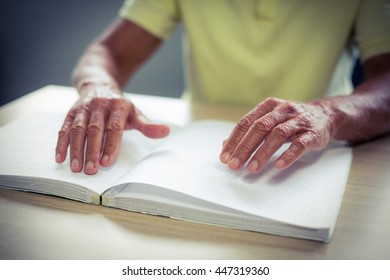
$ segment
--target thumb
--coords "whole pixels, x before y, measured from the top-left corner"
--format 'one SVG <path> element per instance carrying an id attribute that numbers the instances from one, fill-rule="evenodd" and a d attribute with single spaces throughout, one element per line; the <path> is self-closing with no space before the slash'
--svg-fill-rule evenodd
<path id="1" fill-rule="evenodd" d="M 147 137 L 152 138 L 161 138 L 165 137 L 170 133 L 170 129 L 169 126 L 162 124 L 154 123 L 149 120 L 138 110 L 137 110 L 134 115 L 130 116 L 127 120 L 126 127 L 128 129 L 137 129 Z"/>

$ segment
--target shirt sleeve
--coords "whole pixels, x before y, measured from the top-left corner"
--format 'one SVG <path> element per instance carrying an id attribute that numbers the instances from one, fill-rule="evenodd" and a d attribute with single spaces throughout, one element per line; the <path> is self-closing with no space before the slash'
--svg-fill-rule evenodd
<path id="1" fill-rule="evenodd" d="M 362 2 L 361 7 L 357 16 L 355 30 L 356 32 L 355 37 L 356 43 L 359 49 L 361 58 L 364 61 L 374 56 L 386 53 L 390 53 L 390 0 L 366 0 Z"/>
<path id="2" fill-rule="evenodd" d="M 119 12 L 119 17 L 132 21 L 154 35 L 164 40 L 168 38 L 174 30 L 177 24 L 180 20 L 179 11 L 177 3 L 175 0 L 126 0 Z"/>

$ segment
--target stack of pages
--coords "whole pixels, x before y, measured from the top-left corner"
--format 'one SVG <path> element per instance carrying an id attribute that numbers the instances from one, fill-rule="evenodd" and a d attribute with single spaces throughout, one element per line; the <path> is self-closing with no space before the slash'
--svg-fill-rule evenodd
<path id="1" fill-rule="evenodd" d="M 69 160 L 62 164 L 56 164 L 54 160 L 57 134 L 64 118 L 64 114 L 41 114 L 17 120 L 0 128 L 0 187 L 58 196 L 74 200 L 132 211 L 233 228 L 329 242 L 334 229 L 348 176 L 352 156 L 351 149 L 343 143 L 333 143 L 325 150 L 307 153 L 287 170 L 275 170 L 272 159 L 259 174 L 250 173 L 244 169 L 238 172 L 230 171 L 227 166 L 219 162 L 219 155 L 223 140 L 231 133 L 234 123 L 212 120 L 194 122 L 183 128 L 175 128 L 169 137 L 159 140 L 148 139 L 137 131 L 129 131 L 125 132 L 119 157 L 112 168 L 102 168 L 96 175 L 90 176 L 80 173 L 72 173 L 69 168 Z"/>

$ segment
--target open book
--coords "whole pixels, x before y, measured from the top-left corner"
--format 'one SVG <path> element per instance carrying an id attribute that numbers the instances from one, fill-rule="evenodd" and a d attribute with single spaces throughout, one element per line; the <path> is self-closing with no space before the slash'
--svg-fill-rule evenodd
<path id="1" fill-rule="evenodd" d="M 96 175 L 90 176 L 80 173 L 71 173 L 68 160 L 62 164 L 56 164 L 54 160 L 54 152 L 57 134 L 64 118 L 62 114 L 47 114 L 43 113 L 29 118 L 22 118 L 0 128 L 0 183 L 1 187 L 52 195 L 90 203 L 144 213 L 240 229 L 329 242 L 334 229 L 349 171 L 352 150 L 341 143 L 333 143 L 326 150 L 308 153 L 288 169 L 281 171 L 274 169 L 272 160 L 259 174 L 252 174 L 245 170 L 233 172 L 220 162 L 218 157 L 223 141 L 229 134 L 234 124 L 215 120 L 194 122 L 184 128 L 175 128 L 168 138 L 157 140 L 148 139 L 135 130 L 125 132 L 119 157 L 111 168 L 102 168 Z"/>

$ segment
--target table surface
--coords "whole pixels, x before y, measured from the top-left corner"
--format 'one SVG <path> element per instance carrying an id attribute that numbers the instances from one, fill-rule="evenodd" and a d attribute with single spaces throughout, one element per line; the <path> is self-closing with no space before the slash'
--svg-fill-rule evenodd
<path id="1" fill-rule="evenodd" d="M 353 148 L 353 160 L 333 238 L 330 243 L 324 243 L 290 238 L 181 221 L 92 205 L 61 198 L 25 192 L 0 189 L 0 259 L 390 259 L 390 137 L 386 136 L 370 142 L 358 145 Z M 190 104 L 184 100 L 133 94 L 129 97 L 152 119 L 160 120 L 175 125 L 184 125 L 193 119 L 211 118 L 236 120 L 245 112 L 244 108 Z M 77 93 L 72 87 L 46 86 L 0 108 L 0 126 L 20 117 L 41 111 L 66 112 L 77 98 Z"/>

